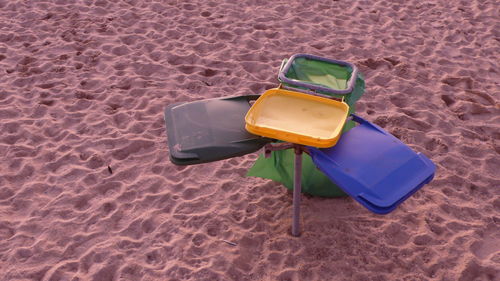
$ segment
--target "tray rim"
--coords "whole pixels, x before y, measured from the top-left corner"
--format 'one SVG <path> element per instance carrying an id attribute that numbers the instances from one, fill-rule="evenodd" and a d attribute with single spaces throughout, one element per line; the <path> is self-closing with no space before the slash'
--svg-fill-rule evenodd
<path id="1" fill-rule="evenodd" d="M 299 92 L 285 89 L 274 88 L 266 91 L 254 103 L 245 116 L 245 129 L 253 134 L 285 141 L 322 148 L 330 147 L 335 145 L 340 137 L 343 128 L 347 119 L 349 108 L 347 103 L 335 100 L 317 96 L 315 96 Z M 343 107 L 344 114 L 339 125 L 335 129 L 332 133 L 333 136 L 329 138 L 316 137 L 299 134 L 285 130 L 276 129 L 257 125 L 251 120 L 259 106 L 265 99 L 272 95 L 276 95 L 277 94 L 291 95 L 304 98 L 304 99 L 320 101 L 333 105 L 339 108 Z"/>

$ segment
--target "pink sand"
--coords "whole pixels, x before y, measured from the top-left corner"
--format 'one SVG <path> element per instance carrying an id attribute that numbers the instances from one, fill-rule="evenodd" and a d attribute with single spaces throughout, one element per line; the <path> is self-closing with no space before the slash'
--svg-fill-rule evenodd
<path id="1" fill-rule="evenodd" d="M 262 1 L 92 0 L 14 1 L 0 0 L 0 280 L 173 280 L 447 280 L 451 281 L 500 280 L 500 62 L 498 1 Z M 202 165 L 178 167 L 169 162 L 162 108 L 171 103 L 223 96 L 258 93 L 277 85 L 277 71 L 282 59 L 296 53 L 307 53 L 354 62 L 366 76 L 367 90 L 356 108 L 359 114 L 387 129 L 414 149 L 428 155 L 438 167 L 435 179 L 388 216 L 374 215 L 350 198 L 332 199 L 303 196 L 302 213 L 303 235 L 299 238 L 290 237 L 291 196 L 281 184 L 244 176 L 258 154 Z"/>

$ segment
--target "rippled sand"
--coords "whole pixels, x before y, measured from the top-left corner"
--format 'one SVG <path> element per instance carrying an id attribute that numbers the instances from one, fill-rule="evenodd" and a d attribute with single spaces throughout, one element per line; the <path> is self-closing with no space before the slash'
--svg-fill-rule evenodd
<path id="1" fill-rule="evenodd" d="M 500 91 L 498 3 L 494 1 L 201 1 L 101 0 L 10 1 L 0 1 L 0 280 L 365 280 L 500 280 Z M 162 108 L 171 103 L 231 95 L 258 94 L 277 85 L 277 71 L 282 59 L 296 53 L 309 53 L 355 63 L 366 76 L 367 90 L 357 106 L 358 113 L 381 126 L 433 160 L 438 167 L 435 179 L 387 216 L 374 215 L 349 198 L 331 199 L 303 196 L 302 209 L 302 237 L 290 237 L 291 196 L 281 184 L 244 176 L 257 154 L 201 165 L 178 167 L 169 162 Z"/>

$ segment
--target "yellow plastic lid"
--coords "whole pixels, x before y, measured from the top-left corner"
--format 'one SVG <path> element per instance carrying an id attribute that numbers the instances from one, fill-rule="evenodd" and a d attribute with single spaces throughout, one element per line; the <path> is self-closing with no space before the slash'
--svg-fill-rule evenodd
<path id="1" fill-rule="evenodd" d="M 247 113 L 245 119 L 247 131 L 257 135 L 273 138 L 293 143 L 312 146 L 322 148 L 334 146 L 337 142 L 347 118 L 349 107 L 346 103 L 330 99 L 283 89 L 270 89 L 260 96 Z"/>

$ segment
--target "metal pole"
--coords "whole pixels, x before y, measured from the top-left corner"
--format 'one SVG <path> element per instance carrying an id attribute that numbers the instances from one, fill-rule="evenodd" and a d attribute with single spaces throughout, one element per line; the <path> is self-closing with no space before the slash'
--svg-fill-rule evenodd
<path id="1" fill-rule="evenodd" d="M 292 235 L 296 237 L 300 235 L 300 207 L 301 185 L 302 163 L 302 146 L 298 145 L 294 145 L 295 156 L 294 171 L 294 180 L 293 203 L 293 214 L 292 231 Z"/>

